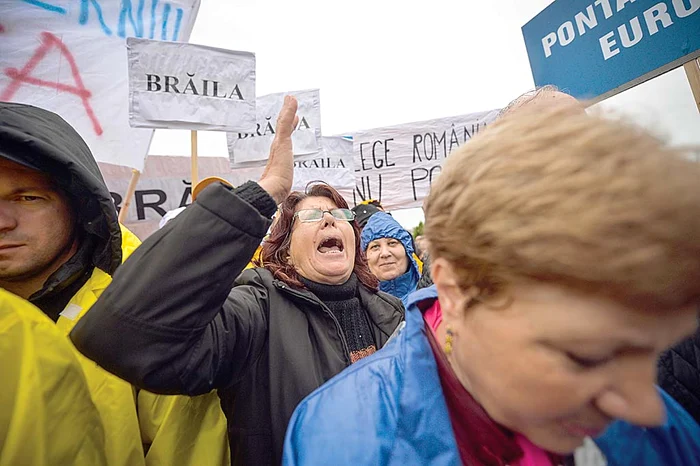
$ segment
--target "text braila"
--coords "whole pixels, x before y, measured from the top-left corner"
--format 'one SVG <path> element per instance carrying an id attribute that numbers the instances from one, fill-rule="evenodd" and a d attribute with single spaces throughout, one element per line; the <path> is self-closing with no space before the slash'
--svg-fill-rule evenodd
<path id="1" fill-rule="evenodd" d="M 224 85 L 220 81 L 203 79 L 199 80 L 194 79 L 196 73 L 191 74 L 187 73 L 188 78 L 181 81 L 177 76 L 160 76 L 156 74 L 146 74 L 147 80 L 147 85 L 146 90 L 149 92 L 160 92 L 182 94 L 229 99 L 246 100 L 237 83 L 233 87 Z"/>

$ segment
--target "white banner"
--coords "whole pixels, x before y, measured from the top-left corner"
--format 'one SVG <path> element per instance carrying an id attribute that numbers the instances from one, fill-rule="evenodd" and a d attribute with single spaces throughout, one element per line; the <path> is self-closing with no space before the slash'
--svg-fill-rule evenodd
<path id="1" fill-rule="evenodd" d="M 59 114 L 75 127 L 87 143 L 97 160 L 142 169 L 153 130 L 131 128 L 128 119 L 128 94 L 126 36 L 185 41 L 189 38 L 199 6 L 199 0 L 68 0 L 18 1 L 0 0 L 0 101 L 15 101 L 40 106 Z"/>
<path id="2" fill-rule="evenodd" d="M 246 133 L 227 133 L 227 140 L 230 159 L 234 168 L 250 166 L 260 165 L 264 165 L 269 155 L 270 146 L 274 137 L 276 121 L 283 104 L 284 96 L 291 95 L 297 97 L 299 123 L 292 136 L 294 155 L 317 153 L 320 148 L 321 126 L 320 97 L 319 89 L 270 94 L 256 99 L 257 126 L 254 132 Z"/>
<path id="3" fill-rule="evenodd" d="M 350 204 L 352 200 L 353 191 L 355 184 L 355 176 L 353 170 L 353 144 L 351 139 L 336 136 L 332 137 L 321 137 L 321 150 L 314 154 L 294 156 L 294 190 L 304 191 L 308 184 L 315 181 L 323 181 L 337 190 L 346 200 Z"/>
<path id="4" fill-rule="evenodd" d="M 329 169 L 344 169 L 352 171 L 354 163 L 353 158 L 353 146 L 352 139 L 339 136 L 325 136 L 321 138 L 321 149 L 314 153 L 294 156 L 294 167 L 299 169 L 306 168 Z"/>
<path id="5" fill-rule="evenodd" d="M 391 210 L 420 207 L 429 192 L 432 183 L 440 173 L 442 164 L 452 151 L 458 148 L 494 120 L 498 110 L 483 112 L 361 131 L 353 134 L 354 154 L 354 167 L 356 186 L 353 196 L 353 203 L 358 204 L 364 200 L 373 199 L 379 200 L 386 210 Z"/>
<path id="6" fill-rule="evenodd" d="M 127 38 L 129 70 L 129 112 L 130 124 L 135 127 L 225 131 L 254 131 L 256 127 L 255 98 L 255 55 L 251 53 L 227 50 L 198 45 L 133 38 Z"/>
<path id="7" fill-rule="evenodd" d="M 158 223 L 166 212 L 191 204 L 191 162 L 189 157 L 175 156 L 148 156 L 144 169 L 140 177 L 124 224 L 142 239 L 149 235 L 158 228 Z M 124 204 L 124 197 L 132 174 L 130 168 L 100 162 L 100 169 L 118 209 Z M 216 176 L 230 180 L 230 170 L 228 157 L 201 157 L 198 164 L 200 179 L 210 176 Z"/>

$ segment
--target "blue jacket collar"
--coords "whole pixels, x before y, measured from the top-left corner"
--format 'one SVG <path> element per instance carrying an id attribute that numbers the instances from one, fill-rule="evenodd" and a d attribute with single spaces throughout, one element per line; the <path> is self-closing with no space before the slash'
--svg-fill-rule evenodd
<path id="1" fill-rule="evenodd" d="M 461 465 L 455 439 L 437 371 L 437 364 L 425 334 L 426 330 L 421 311 L 416 305 L 417 301 L 435 300 L 437 296 L 433 286 L 412 294 L 406 314 L 406 327 L 399 336 L 400 356 L 404 379 L 398 401 L 400 411 L 395 450 L 412 464 Z"/>
<path id="2" fill-rule="evenodd" d="M 430 286 L 416 291 L 408 296 L 405 303 L 407 309 L 417 308 L 422 311 L 424 311 L 433 304 L 433 303 L 438 297 L 437 291 L 435 285 Z"/>
<path id="3" fill-rule="evenodd" d="M 412 292 L 415 290 L 420 277 L 417 267 L 414 260 L 410 258 L 409 268 L 407 272 L 400 276 L 392 280 L 380 281 L 380 290 L 390 294 L 403 300 Z"/>

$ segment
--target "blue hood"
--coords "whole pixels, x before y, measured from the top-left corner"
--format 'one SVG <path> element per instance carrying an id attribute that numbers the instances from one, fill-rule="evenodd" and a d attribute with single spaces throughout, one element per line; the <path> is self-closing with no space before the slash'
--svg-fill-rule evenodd
<path id="1" fill-rule="evenodd" d="M 414 248 L 411 234 L 406 230 L 390 215 L 384 212 L 378 212 L 372 215 L 362 231 L 361 238 L 361 246 L 363 251 L 366 252 L 368 246 L 371 241 L 382 238 L 393 238 L 399 240 L 404 247 L 409 261 L 409 266 L 407 271 L 402 275 L 392 280 L 384 281 L 380 281 L 380 290 L 390 294 L 403 300 L 412 292 L 415 291 L 420 275 L 417 263 L 413 257 L 414 253 Z"/>

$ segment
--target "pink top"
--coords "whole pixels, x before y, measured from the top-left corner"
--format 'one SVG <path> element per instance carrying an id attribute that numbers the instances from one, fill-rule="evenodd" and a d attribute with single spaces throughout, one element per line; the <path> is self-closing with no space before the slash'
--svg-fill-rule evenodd
<path id="1" fill-rule="evenodd" d="M 518 466 L 552 466 L 553 464 L 549 456 L 546 451 L 535 445 L 525 437 L 520 434 L 515 434 L 515 438 L 518 445 L 521 449 L 523 453 L 523 457 L 520 458 Z"/>
<path id="2" fill-rule="evenodd" d="M 534 444 L 525 437 L 516 433 L 515 438 L 517 444 L 522 451 L 523 455 L 519 460 L 516 466 L 553 466 L 553 463 L 547 452 Z M 442 322 L 442 315 L 441 308 L 437 300 L 424 314 L 424 320 L 430 328 L 435 336 L 437 329 Z"/>
<path id="3" fill-rule="evenodd" d="M 437 329 L 442 322 L 442 315 L 440 306 L 438 305 L 438 301 L 436 301 L 436 304 L 432 305 L 424 314 L 424 320 L 429 326 L 433 332 L 434 335 L 436 335 Z"/>

